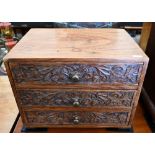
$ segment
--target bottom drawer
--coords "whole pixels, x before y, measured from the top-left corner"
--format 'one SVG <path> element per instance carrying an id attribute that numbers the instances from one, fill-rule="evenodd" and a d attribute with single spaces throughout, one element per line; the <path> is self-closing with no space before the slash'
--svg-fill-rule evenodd
<path id="1" fill-rule="evenodd" d="M 30 126 L 47 127 L 51 126 L 52 128 L 52 125 L 56 127 L 57 126 L 68 126 L 66 125 L 75 126 L 81 126 L 85 125 L 92 126 L 96 125 L 99 126 L 114 126 L 127 125 L 129 116 L 129 112 L 125 111 L 127 112 L 122 111 L 120 112 L 106 112 L 98 111 L 100 112 L 84 111 L 61 111 L 51 110 L 43 111 L 39 110 L 39 111 L 34 110 L 32 111 L 25 111 L 26 123 L 27 121 L 28 126 Z"/>

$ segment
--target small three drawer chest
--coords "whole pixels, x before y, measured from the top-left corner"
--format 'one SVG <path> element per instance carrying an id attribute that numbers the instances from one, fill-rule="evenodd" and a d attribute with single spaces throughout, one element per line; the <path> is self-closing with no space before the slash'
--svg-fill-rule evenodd
<path id="1" fill-rule="evenodd" d="M 28 128 L 47 128 L 51 127 L 92 128 L 102 127 L 111 128 L 131 128 L 132 122 L 137 105 L 142 86 L 148 63 L 148 58 L 125 30 L 119 29 L 65 29 L 31 29 L 11 51 L 5 58 L 5 64 L 9 78 L 14 94 L 21 116 L 24 125 Z"/>

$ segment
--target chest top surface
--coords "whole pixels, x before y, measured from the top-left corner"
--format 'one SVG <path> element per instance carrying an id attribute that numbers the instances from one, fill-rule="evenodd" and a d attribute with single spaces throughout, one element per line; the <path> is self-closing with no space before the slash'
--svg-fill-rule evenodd
<path id="1" fill-rule="evenodd" d="M 141 61 L 149 59 L 140 48 L 124 29 L 72 29 L 74 28 L 68 29 L 67 28 L 61 29 L 44 29 L 36 28 L 30 30 L 17 44 L 7 55 L 4 60 L 13 59 L 70 59 L 86 59 L 117 60 L 115 61 L 124 60 L 134 60 Z"/>

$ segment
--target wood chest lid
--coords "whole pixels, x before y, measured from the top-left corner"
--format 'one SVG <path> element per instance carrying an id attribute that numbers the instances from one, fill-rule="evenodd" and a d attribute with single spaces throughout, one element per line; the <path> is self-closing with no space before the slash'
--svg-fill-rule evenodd
<path id="1" fill-rule="evenodd" d="M 77 59 L 81 60 L 85 59 L 90 60 L 96 59 L 95 60 L 120 61 L 128 60 L 141 61 L 148 60 L 147 56 L 144 53 L 137 44 L 129 35 L 125 30 L 121 29 L 75 29 L 71 28 L 69 29 L 65 28 L 61 29 L 60 28 L 56 29 L 44 29 L 36 28 L 30 30 L 17 44 L 7 55 L 3 60 L 14 59 L 53 59 L 70 59 L 72 60 Z"/>

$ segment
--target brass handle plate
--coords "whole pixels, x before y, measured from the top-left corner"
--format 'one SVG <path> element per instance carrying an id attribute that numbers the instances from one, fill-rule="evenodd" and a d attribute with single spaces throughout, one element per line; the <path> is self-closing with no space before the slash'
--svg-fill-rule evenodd
<path id="1" fill-rule="evenodd" d="M 72 73 L 70 76 L 71 80 L 74 82 L 78 82 L 80 79 L 79 75 L 77 74 L 79 73 Z"/>
<path id="2" fill-rule="evenodd" d="M 73 121 L 74 123 L 75 124 L 79 124 L 79 117 L 77 116 L 75 116 Z"/>

